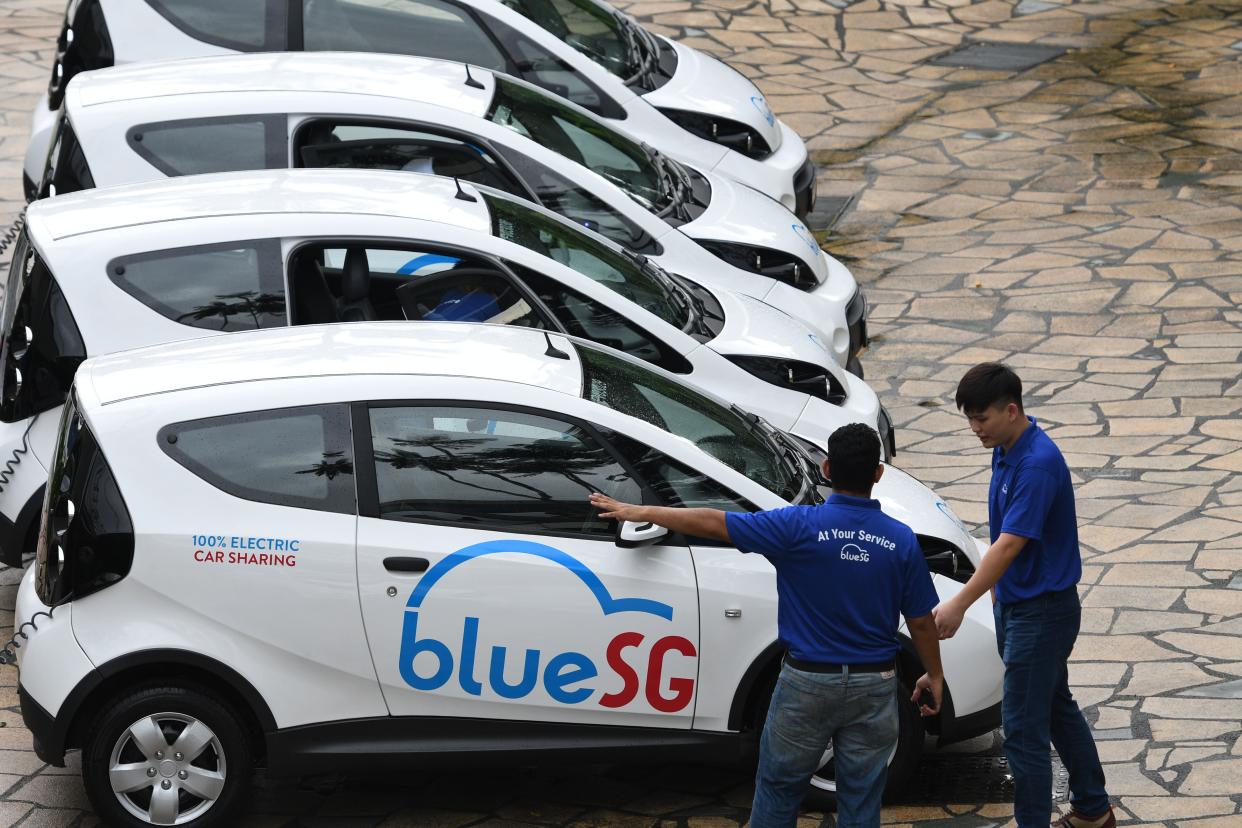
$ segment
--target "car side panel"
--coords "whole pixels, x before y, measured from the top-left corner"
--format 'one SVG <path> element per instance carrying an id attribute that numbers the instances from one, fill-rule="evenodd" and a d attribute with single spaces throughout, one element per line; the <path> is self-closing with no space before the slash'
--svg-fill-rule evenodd
<path id="1" fill-rule="evenodd" d="M 254 383 L 223 395 L 210 387 L 181 393 L 175 406 L 162 406 L 153 415 L 137 401 L 97 408 L 91 422 L 130 510 L 136 541 L 131 573 L 113 586 L 75 602 L 74 630 L 82 647 L 95 663 L 104 663 L 133 651 L 137 641 L 143 649 L 188 650 L 227 664 L 247 679 L 268 702 L 278 727 L 387 714 L 366 645 L 357 593 L 354 547 L 357 516 L 258 503 L 230 496 L 194 475 L 165 454 L 156 443 L 157 431 L 169 423 L 236 411 L 259 410 L 304 404 L 294 389 L 273 399 L 271 385 Z M 296 552 L 286 547 L 281 561 L 250 556 L 279 550 L 252 548 L 258 538 L 298 541 Z M 225 539 L 203 543 L 203 536 Z"/>

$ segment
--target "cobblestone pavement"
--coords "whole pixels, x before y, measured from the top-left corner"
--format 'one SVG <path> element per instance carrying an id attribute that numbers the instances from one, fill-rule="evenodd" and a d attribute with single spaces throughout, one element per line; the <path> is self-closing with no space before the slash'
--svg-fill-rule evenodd
<path id="1" fill-rule="evenodd" d="M 964 368 L 982 359 L 1006 359 L 1028 382 L 1028 407 L 1059 441 L 1075 474 L 1084 558 L 1084 629 L 1070 669 L 1075 692 L 1092 722 L 1122 824 L 1209 828 L 1242 827 L 1242 467 L 1242 388 L 1238 367 L 1242 344 L 1242 44 L 1242 3 L 1195 0 L 937 0 L 767 0 L 668 1 L 625 6 L 652 26 L 728 59 L 760 83 L 776 111 L 808 139 L 820 165 L 821 221 L 840 215 L 822 239 L 868 286 L 875 343 L 864 361 L 867 375 L 900 426 L 898 463 L 935 487 L 968 522 L 986 520 L 987 459 L 952 408 L 951 392 Z M 590 826 L 735 826 L 745 819 L 750 790 L 744 773 L 703 767 L 536 775 L 515 771 L 409 781 L 348 779 L 260 785 L 252 825 L 444 826 L 527 823 Z M 31 107 L 45 80 L 61 0 L 0 0 L 0 76 L 9 93 L 0 112 L 0 219 L 18 210 L 20 161 Z M 13 670 L 0 672 L 0 825 L 92 825 L 75 773 L 41 766 L 17 712 Z M 886 808 L 886 823 L 972 827 L 1006 823 L 1008 805 L 920 804 Z M 2 572 L 0 623 L 11 623 L 14 573 Z M 970 753 L 995 754 L 994 737 L 953 750 L 966 768 Z M 832 824 L 832 817 L 811 811 L 803 825 Z"/>

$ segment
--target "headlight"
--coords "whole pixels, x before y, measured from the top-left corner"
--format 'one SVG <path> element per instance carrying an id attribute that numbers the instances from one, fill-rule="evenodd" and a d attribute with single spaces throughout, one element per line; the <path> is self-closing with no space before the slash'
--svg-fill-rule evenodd
<path id="1" fill-rule="evenodd" d="M 917 539 L 924 554 L 930 571 L 945 576 L 962 583 L 968 582 L 975 569 L 973 563 L 961 549 L 949 542 L 933 536 L 917 535 Z"/>
<path id="2" fill-rule="evenodd" d="M 747 271 L 772 278 L 804 291 L 814 290 L 819 284 L 819 279 L 811 266 L 797 257 L 782 251 L 732 242 L 695 240 L 714 255 L 734 266 Z"/>
<path id="3" fill-rule="evenodd" d="M 728 360 L 754 376 L 774 385 L 814 396 L 836 405 L 843 405 L 848 397 L 845 387 L 826 369 L 809 363 L 772 357 L 725 355 Z"/>
<path id="4" fill-rule="evenodd" d="M 744 124 L 727 119 L 695 112 L 671 109 L 659 109 L 662 113 L 684 129 L 702 138 L 729 148 L 755 159 L 763 159 L 771 154 L 771 149 L 764 138 L 755 130 Z"/>

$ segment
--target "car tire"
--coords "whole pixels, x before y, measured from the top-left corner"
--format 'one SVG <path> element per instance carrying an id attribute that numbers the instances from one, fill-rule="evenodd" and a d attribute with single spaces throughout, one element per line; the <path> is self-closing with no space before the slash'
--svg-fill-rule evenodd
<path id="1" fill-rule="evenodd" d="M 899 732 L 897 744 L 890 760 L 884 794 L 887 801 L 906 787 L 916 772 L 923 748 L 924 730 L 919 712 L 910 700 L 913 690 L 903 682 L 898 682 L 898 702 Z M 831 764 L 817 772 L 808 788 L 804 801 L 804 805 L 835 811 L 836 803 L 835 781 L 831 777 Z M 757 722 L 757 733 L 761 733 L 766 717 L 767 710 L 775 684 L 774 680 L 766 692 L 763 704 L 759 709 L 762 713 Z"/>
<path id="2" fill-rule="evenodd" d="M 82 774 L 89 801 L 105 824 L 133 828 L 175 824 L 203 828 L 211 828 L 236 825 L 250 788 L 254 765 L 248 736 L 235 709 L 201 688 L 187 684 L 163 683 L 126 690 L 105 704 L 87 734 L 82 753 Z"/>

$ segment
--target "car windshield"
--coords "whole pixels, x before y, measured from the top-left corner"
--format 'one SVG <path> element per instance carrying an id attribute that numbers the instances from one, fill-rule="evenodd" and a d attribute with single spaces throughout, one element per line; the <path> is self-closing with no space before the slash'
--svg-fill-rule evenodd
<path id="1" fill-rule="evenodd" d="M 514 131 L 603 176 L 649 210 L 656 212 L 669 209 L 676 199 L 676 189 L 671 183 L 657 155 L 630 139 L 616 132 L 590 116 L 556 100 L 543 92 L 497 77 L 495 96 L 487 118 Z"/>
<path id="2" fill-rule="evenodd" d="M 638 365 L 598 349 L 578 344 L 577 349 L 583 365 L 585 398 L 627 415 L 635 417 L 691 442 L 711 456 L 791 503 L 801 501 L 807 481 L 798 468 L 788 462 L 784 448 L 767 433 L 730 408 L 679 383 Z"/>
<path id="3" fill-rule="evenodd" d="M 590 0 L 503 0 L 504 4 L 554 35 L 618 77 L 629 78 L 643 70 L 645 42 L 633 35 L 631 23 L 623 17 Z"/>
<path id="4" fill-rule="evenodd" d="M 697 325 L 691 304 L 680 289 L 657 267 L 613 249 L 567 222 L 532 208 L 528 205 L 489 193 L 483 193 L 492 217 L 492 232 L 496 236 L 553 259 L 617 293 L 679 329 L 689 331 Z"/>

